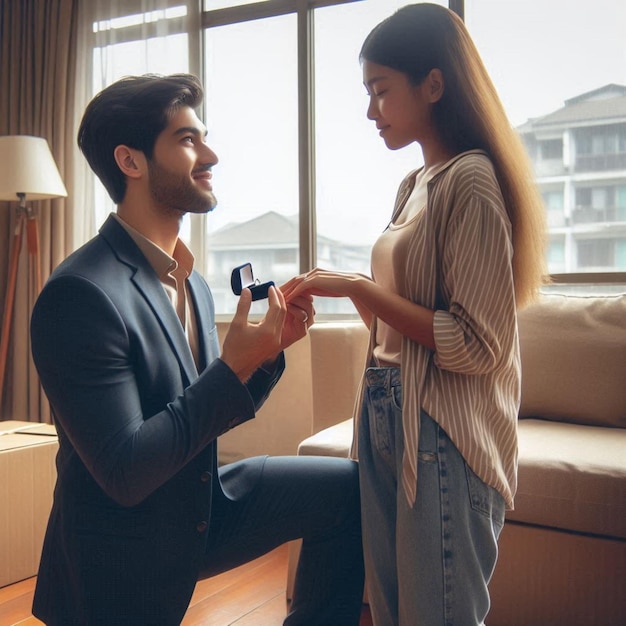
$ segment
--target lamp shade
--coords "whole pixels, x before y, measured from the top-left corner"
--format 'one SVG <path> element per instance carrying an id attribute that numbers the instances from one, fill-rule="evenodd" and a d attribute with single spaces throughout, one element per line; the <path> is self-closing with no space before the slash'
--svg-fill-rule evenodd
<path id="1" fill-rule="evenodd" d="M 47 142 L 45 138 L 22 135 L 12 135 L 10 136 L 0 136 L 0 200 L 17 201 L 19 192 L 25 194 L 29 200 L 33 200 L 67 196 L 67 192 Z"/>

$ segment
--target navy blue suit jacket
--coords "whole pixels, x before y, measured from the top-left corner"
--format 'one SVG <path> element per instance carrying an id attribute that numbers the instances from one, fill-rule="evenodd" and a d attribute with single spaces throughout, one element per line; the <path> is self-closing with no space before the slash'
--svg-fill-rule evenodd
<path id="1" fill-rule="evenodd" d="M 206 283 L 195 271 L 188 280 L 198 323 L 200 365 L 197 369 L 180 323 L 160 281 L 139 248 L 111 216 L 97 236 L 65 260 L 51 275 L 34 308 L 31 323 L 32 354 L 52 409 L 59 435 L 58 476 L 39 572 L 32 613 L 49 624 L 108 624 L 177 624 L 182 619 L 195 585 L 210 523 L 212 493 L 221 487 L 217 474 L 217 436 L 254 416 L 285 368 L 282 356 L 273 374 L 259 369 L 244 386 L 220 358 L 212 297 Z"/>

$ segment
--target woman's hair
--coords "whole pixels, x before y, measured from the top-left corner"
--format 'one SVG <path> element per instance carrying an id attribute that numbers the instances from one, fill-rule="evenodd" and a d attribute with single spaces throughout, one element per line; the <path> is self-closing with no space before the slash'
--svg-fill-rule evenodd
<path id="1" fill-rule="evenodd" d="M 126 194 L 126 178 L 115 161 L 114 153 L 116 146 L 123 145 L 142 151 L 148 159 L 152 158 L 154 146 L 158 136 L 167 126 L 171 118 L 181 106 L 197 107 L 203 100 L 202 86 L 196 77 L 188 74 L 177 74 L 166 76 L 148 74 L 141 76 L 131 76 L 123 78 L 107 87 L 94 97 L 85 110 L 78 133 L 77 141 L 90 166 L 102 182 L 115 203 L 120 203 Z"/>
<path id="2" fill-rule="evenodd" d="M 437 68 L 443 73 L 444 95 L 433 105 L 433 117 L 439 136 L 446 146 L 455 153 L 473 149 L 483 149 L 492 160 L 512 226 L 514 255 L 513 271 L 518 308 L 530 303 L 546 276 L 544 250 L 546 233 L 544 206 L 534 181 L 534 175 L 528 155 L 518 134 L 511 126 L 498 95 L 479 54 L 462 20 L 452 11 L 439 5 L 424 3 L 404 6 L 374 28 L 363 43 L 360 58 L 404 73 L 412 84 L 419 85 L 433 69 Z"/>

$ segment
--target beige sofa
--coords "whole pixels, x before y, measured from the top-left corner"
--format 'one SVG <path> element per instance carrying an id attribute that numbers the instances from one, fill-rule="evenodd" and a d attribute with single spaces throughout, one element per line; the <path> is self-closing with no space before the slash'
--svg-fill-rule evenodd
<path id="1" fill-rule="evenodd" d="M 520 314 L 520 333 L 523 379 L 519 426 L 519 481 L 514 510 L 509 512 L 500 543 L 500 556 L 491 586 L 492 604 L 489 625 L 521 624 L 605 626 L 626 624 L 626 297 L 593 298 L 550 296 Z"/>
<path id="2" fill-rule="evenodd" d="M 491 586 L 492 606 L 488 626 L 560 625 L 605 626 L 626 624 L 626 296 L 588 297 L 547 295 L 519 315 L 523 376 L 519 431 L 519 482 L 515 510 L 508 512 L 500 543 L 500 556 Z M 365 354 L 367 332 L 361 323 L 316 323 L 308 337 L 287 352 L 288 371 L 256 419 L 222 437 L 220 445 L 222 461 L 260 453 L 346 455 L 352 436 L 351 412 Z M 294 546 L 290 563 L 290 586 L 298 548 Z"/>

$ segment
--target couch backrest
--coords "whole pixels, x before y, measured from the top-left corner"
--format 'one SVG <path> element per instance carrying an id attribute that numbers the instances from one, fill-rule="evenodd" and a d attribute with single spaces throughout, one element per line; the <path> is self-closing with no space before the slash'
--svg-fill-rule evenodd
<path id="1" fill-rule="evenodd" d="M 286 371 L 255 419 L 243 424 L 222 436 L 219 442 L 220 462 L 225 463 L 260 454 L 295 454 L 300 442 L 311 435 L 352 416 L 353 406 L 364 365 L 369 334 L 363 322 L 319 322 L 310 328 L 308 336 L 288 349 L 285 355 L 287 366 Z M 217 326 L 221 342 L 230 326 L 227 322 L 220 322 Z"/>
<path id="2" fill-rule="evenodd" d="M 313 406 L 313 433 L 317 432 L 352 417 L 357 391 L 365 366 L 369 333 L 365 325 L 359 321 L 352 322 L 320 323 L 310 327 Z"/>
<path id="3" fill-rule="evenodd" d="M 519 325 L 522 368 L 522 392 L 520 417 L 538 417 L 581 424 L 626 427 L 626 295 L 594 297 L 563 295 L 543 295 L 538 302 L 519 313 Z"/>
<path id="4" fill-rule="evenodd" d="M 604 297 L 551 296 L 544 296 L 534 305 L 520 312 L 519 321 L 522 365 L 522 396 L 520 417 L 536 417 L 584 424 L 626 427 L 626 296 Z M 300 441 L 321 430 L 351 417 L 366 354 L 368 333 L 363 323 L 355 322 L 320 322 L 311 327 L 308 337 L 289 348 L 286 355 L 287 370 L 256 418 L 220 437 L 220 460 L 226 462 L 258 454 L 294 454 Z M 221 340 L 228 327 L 228 323 L 218 323 Z"/>
<path id="5" fill-rule="evenodd" d="M 255 418 L 222 435 L 219 440 L 219 463 L 226 463 L 261 454 L 282 455 L 296 453 L 299 442 L 312 434 L 313 414 L 310 335 L 288 348 L 285 355 L 287 365 L 286 370 Z M 228 322 L 219 322 L 217 325 L 221 343 L 229 327 Z"/>

